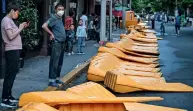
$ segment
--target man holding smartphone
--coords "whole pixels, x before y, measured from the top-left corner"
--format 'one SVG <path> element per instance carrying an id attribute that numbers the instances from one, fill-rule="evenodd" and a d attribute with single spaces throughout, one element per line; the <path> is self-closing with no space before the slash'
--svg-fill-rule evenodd
<path id="1" fill-rule="evenodd" d="M 54 14 L 43 24 L 42 28 L 50 35 L 50 39 L 52 42 L 51 46 L 52 50 L 51 53 L 49 69 L 49 86 L 54 87 L 58 87 L 59 85 L 64 83 L 60 80 L 60 76 L 62 65 L 63 65 L 64 49 L 64 45 L 66 38 L 66 34 L 62 20 L 62 17 L 64 13 L 64 6 L 60 3 L 58 3 L 55 7 L 55 14 Z"/>
<path id="2" fill-rule="evenodd" d="M 22 42 L 20 34 L 23 29 L 29 26 L 30 25 L 26 22 L 21 23 L 19 26 L 20 27 L 17 27 L 13 20 L 18 18 L 19 12 L 20 11 L 19 6 L 15 5 L 14 3 L 10 3 L 8 6 L 8 10 L 7 8 L 8 14 L 2 19 L 1 24 L 1 28 L 2 36 L 5 46 L 5 54 L 6 66 L 6 70 L 4 79 L 2 97 L 2 101 L 1 106 L 4 107 L 8 107 L 10 108 L 18 106 L 15 104 L 19 101 L 13 97 L 12 94 L 12 89 L 17 72 L 18 74 L 19 69 L 18 64 L 19 64 L 20 52 L 22 49 Z"/>

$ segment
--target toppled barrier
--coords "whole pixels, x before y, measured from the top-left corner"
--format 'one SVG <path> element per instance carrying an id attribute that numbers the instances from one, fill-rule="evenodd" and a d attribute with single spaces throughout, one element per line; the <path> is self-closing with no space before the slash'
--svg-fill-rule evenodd
<path id="1" fill-rule="evenodd" d="M 105 82 L 104 82 L 106 86 L 107 86 L 111 89 L 116 92 L 123 93 L 133 92 L 138 91 L 153 91 L 170 92 L 193 92 L 193 88 L 187 85 L 180 83 L 167 83 L 161 79 L 151 79 L 153 78 L 134 79 L 123 74 L 120 74 L 119 71 L 108 71 L 105 77 Z"/>
<path id="2" fill-rule="evenodd" d="M 173 108 L 150 106 L 143 104 L 135 104 L 133 103 L 141 102 L 154 101 L 158 101 L 163 100 L 162 98 L 158 97 L 116 97 L 100 85 L 92 82 L 90 82 L 70 88 L 65 91 L 44 92 L 34 92 L 23 94 L 20 99 L 19 105 L 24 107 L 18 110 L 19 111 L 70 111 L 128 111 L 130 110 L 141 111 L 140 108 L 136 107 L 136 108 L 131 107 L 132 102 L 135 106 L 140 105 L 144 107 L 144 109 L 151 109 L 152 107 L 156 109 L 160 109 L 161 108 L 166 110 L 167 111 L 171 110 L 172 111 L 185 111 L 180 109 L 176 110 L 173 110 Z M 155 110 L 158 111 L 163 111 L 161 110 Z M 145 110 L 148 111 L 152 111 L 150 110 Z"/>
<path id="3" fill-rule="evenodd" d="M 161 70 L 158 68 L 154 68 L 158 66 L 158 64 L 146 64 L 138 63 L 134 62 L 124 61 L 109 53 L 99 53 L 91 62 L 88 70 L 88 74 L 87 76 L 88 80 L 95 81 L 104 81 L 104 77 L 105 77 L 107 71 L 114 70 L 116 70 L 114 69 L 121 71 L 119 72 L 128 76 L 138 76 L 160 78 L 162 75 L 162 73 L 158 72 Z"/>

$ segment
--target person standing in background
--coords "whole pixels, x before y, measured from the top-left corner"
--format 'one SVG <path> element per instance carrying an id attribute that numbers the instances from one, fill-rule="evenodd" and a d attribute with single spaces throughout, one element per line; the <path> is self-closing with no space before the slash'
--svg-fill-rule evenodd
<path id="1" fill-rule="evenodd" d="M 152 29 L 156 28 L 155 27 L 155 16 L 154 13 L 151 17 L 152 25 Z"/>
<path id="2" fill-rule="evenodd" d="M 65 30 L 67 35 L 68 31 L 70 31 L 70 28 L 71 24 L 75 24 L 74 23 L 73 19 L 74 13 L 73 11 L 69 11 L 69 17 L 68 15 L 65 19 Z M 66 39 L 65 44 L 66 48 L 65 46 L 66 49 L 64 50 L 68 50 L 69 49 L 68 42 Z"/>
<path id="3" fill-rule="evenodd" d="M 60 80 L 60 76 L 62 65 L 63 65 L 64 49 L 64 43 L 66 39 L 66 34 L 62 20 L 62 17 L 64 13 L 64 6 L 60 3 L 58 3 L 55 7 L 55 14 L 48 19 L 42 26 L 42 27 L 50 36 L 51 46 L 51 50 L 52 48 L 51 54 L 49 68 L 49 83 L 48 85 L 52 87 L 58 87 L 60 83 L 61 84 L 65 84 Z M 51 29 L 51 30 L 48 28 L 49 26 Z"/>
<path id="4" fill-rule="evenodd" d="M 91 15 L 90 21 L 88 27 L 88 36 L 90 40 L 94 40 L 95 36 L 94 29 L 94 18 L 95 14 L 93 12 Z"/>
<path id="5" fill-rule="evenodd" d="M 84 46 L 84 41 L 87 37 L 86 30 L 85 26 L 83 26 L 83 21 L 81 18 L 79 21 L 79 26 L 77 27 L 76 36 L 78 41 L 77 48 L 77 53 L 78 55 L 82 54 L 86 54 L 82 51 L 83 44 Z"/>
<path id="6" fill-rule="evenodd" d="M 67 32 L 67 36 L 68 50 L 68 54 L 67 55 L 69 56 L 74 54 L 73 49 L 73 41 L 75 37 L 74 25 L 72 23 L 70 26 L 70 30 Z"/>
<path id="7" fill-rule="evenodd" d="M 181 22 L 181 14 L 179 12 L 178 14 L 175 18 L 175 26 L 176 32 L 176 36 L 179 36 L 180 32 Z"/>
<path id="8" fill-rule="evenodd" d="M 88 17 L 86 15 L 86 11 L 84 11 L 83 10 L 82 15 L 80 18 L 82 21 L 83 23 L 82 25 L 85 29 L 87 33 L 88 25 Z M 85 47 L 86 46 L 85 41 L 84 39 L 83 41 L 83 47 Z"/>
<path id="9" fill-rule="evenodd" d="M 13 19 L 17 19 L 19 14 L 20 9 L 19 6 L 13 3 L 9 3 L 11 4 L 8 4 L 8 10 L 7 8 L 8 14 L 2 19 L 1 24 L 1 28 L 2 38 L 4 42 L 5 46 L 5 54 L 6 66 L 6 70 L 3 84 L 2 99 L 1 106 L 10 108 L 15 107 L 18 105 L 14 104 L 18 102 L 18 99 L 15 99 L 12 95 L 12 89 L 16 75 L 19 71 L 19 64 L 20 52 L 22 49 L 22 42 L 20 34 L 23 29 L 29 26 L 29 23 L 26 21 L 20 24 L 18 28 L 14 22 Z"/>

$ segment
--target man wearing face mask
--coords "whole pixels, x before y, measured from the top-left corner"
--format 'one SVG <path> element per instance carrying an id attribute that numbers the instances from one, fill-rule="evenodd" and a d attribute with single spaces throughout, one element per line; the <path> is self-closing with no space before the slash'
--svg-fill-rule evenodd
<path id="1" fill-rule="evenodd" d="M 63 64 L 64 48 L 64 44 L 66 39 L 66 35 L 64 27 L 62 20 L 62 17 L 64 13 L 64 6 L 60 3 L 58 3 L 55 7 L 55 14 L 54 14 L 44 23 L 42 27 L 50 36 L 50 40 L 52 41 L 51 48 L 52 49 L 51 54 L 49 68 L 49 86 L 54 87 L 58 87 L 59 85 L 64 83 L 60 80 L 60 75 L 62 66 Z"/>
<path id="2" fill-rule="evenodd" d="M 2 38 L 4 42 L 5 46 L 5 54 L 6 66 L 6 70 L 4 79 L 2 97 L 2 101 L 1 106 L 4 107 L 16 107 L 16 103 L 19 101 L 13 97 L 12 94 L 12 89 L 14 81 L 19 70 L 19 68 L 18 63 L 19 65 L 20 52 L 22 49 L 22 42 L 20 34 L 23 29 L 29 26 L 29 23 L 25 22 L 24 22 L 17 27 L 14 22 L 13 19 L 18 19 L 19 9 L 20 11 L 19 6 L 16 5 L 12 3 L 10 3 L 7 10 L 8 14 L 2 19 L 1 24 L 1 28 Z"/>

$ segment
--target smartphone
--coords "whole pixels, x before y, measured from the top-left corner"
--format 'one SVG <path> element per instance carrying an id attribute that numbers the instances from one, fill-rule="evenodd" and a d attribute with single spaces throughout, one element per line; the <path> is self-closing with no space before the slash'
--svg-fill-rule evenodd
<path id="1" fill-rule="evenodd" d="M 31 23 L 29 22 L 31 21 L 27 20 L 27 24 Z"/>

